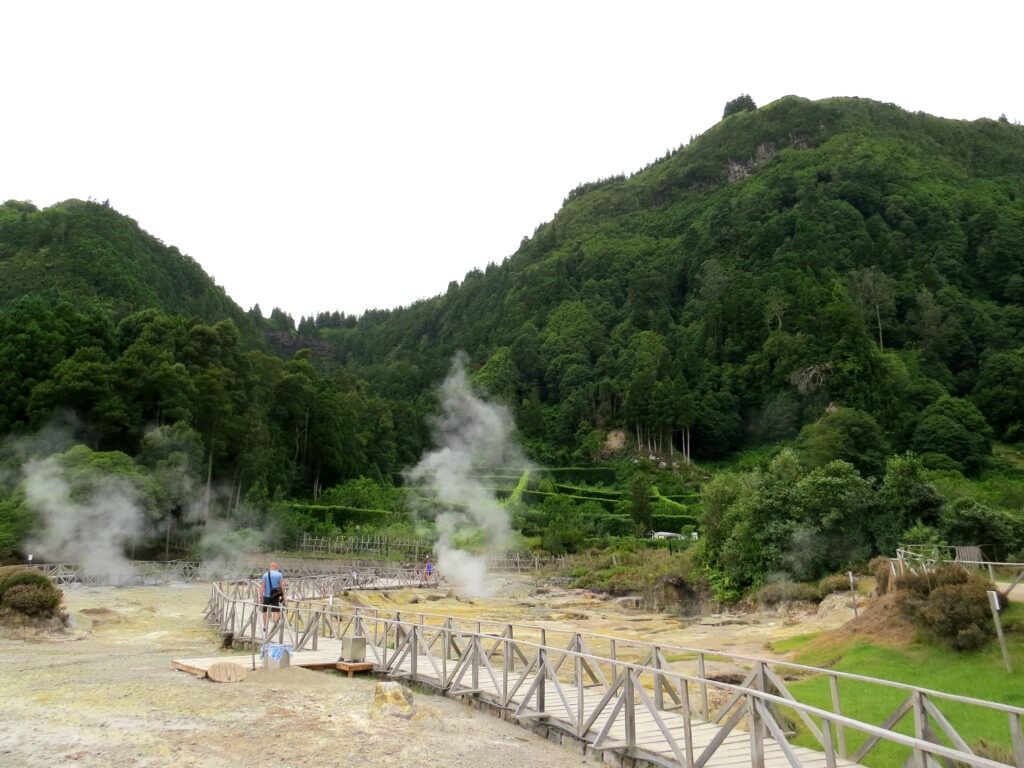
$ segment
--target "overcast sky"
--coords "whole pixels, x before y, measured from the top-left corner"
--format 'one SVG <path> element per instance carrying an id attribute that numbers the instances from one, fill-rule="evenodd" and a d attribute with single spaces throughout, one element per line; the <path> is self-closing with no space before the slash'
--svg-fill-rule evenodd
<path id="1" fill-rule="evenodd" d="M 153 235 L 193 257 L 243 309 L 280 307 L 295 317 L 336 310 L 357 315 L 369 308 L 392 308 L 442 293 L 469 271 L 507 258 L 540 223 L 550 220 L 569 191 L 579 183 L 638 170 L 718 122 L 726 102 L 745 92 L 761 107 L 789 93 L 813 99 L 857 95 L 955 119 L 997 118 L 1024 121 L 1020 36 L 1024 5 L 1019 2 L 790 2 L 496 1 L 331 2 L 29 0 L 5 3 L 0 16 L 0 199 L 30 200 L 41 208 L 69 198 L 106 200 Z"/>

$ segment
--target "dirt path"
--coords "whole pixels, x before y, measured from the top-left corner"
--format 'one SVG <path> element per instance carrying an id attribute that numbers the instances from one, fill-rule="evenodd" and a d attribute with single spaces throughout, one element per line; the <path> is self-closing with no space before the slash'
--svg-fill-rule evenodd
<path id="1" fill-rule="evenodd" d="M 171 659 L 215 655 L 220 636 L 201 619 L 211 587 L 203 584 L 148 588 L 66 588 L 65 602 L 74 630 L 60 637 L 7 637 L 0 639 L 4 728 L 0 730 L 0 765 L 11 768 L 63 766 L 190 766 L 214 768 L 268 764 L 276 767 L 364 765 L 408 768 L 473 765 L 477 768 L 507 768 L 511 765 L 554 768 L 600 763 L 444 697 L 418 694 L 410 719 L 372 713 L 370 704 L 377 681 L 371 677 L 347 677 L 298 669 L 250 672 L 244 682 L 218 684 L 171 669 Z M 385 593 L 359 596 L 363 601 L 425 611 L 508 617 L 511 621 L 572 623 L 582 629 L 764 656 L 765 641 L 841 622 L 841 618 L 766 616 L 737 625 L 713 618 L 687 626 L 675 618 L 625 611 L 614 602 L 583 592 L 532 593 L 529 585 L 508 580 L 496 600 L 470 601 L 439 593 Z"/>

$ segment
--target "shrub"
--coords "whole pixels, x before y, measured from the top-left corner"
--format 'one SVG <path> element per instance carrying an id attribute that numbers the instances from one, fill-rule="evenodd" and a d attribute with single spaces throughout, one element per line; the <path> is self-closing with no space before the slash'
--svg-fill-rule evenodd
<path id="1" fill-rule="evenodd" d="M 965 465 L 943 453 L 926 451 L 919 454 L 922 464 L 926 469 L 934 471 L 953 471 L 963 473 Z"/>
<path id="2" fill-rule="evenodd" d="M 31 615 L 52 614 L 59 608 L 63 595 L 46 576 L 39 572 L 22 566 L 4 568 L 0 576 L 0 605 Z"/>
<path id="3" fill-rule="evenodd" d="M 920 573 L 909 572 L 896 577 L 893 583 L 895 588 L 907 591 L 912 599 L 923 599 L 928 597 L 932 591 L 944 586 L 966 584 L 972 577 L 970 573 L 958 565 L 946 564 L 929 571 L 924 571 Z"/>
<path id="4" fill-rule="evenodd" d="M 804 583 L 787 581 L 776 581 L 761 587 L 756 594 L 756 600 L 760 603 L 767 606 L 775 606 L 782 603 L 800 601 L 820 602 L 820 593 L 816 585 Z"/>
<path id="5" fill-rule="evenodd" d="M 63 593 L 48 582 L 45 586 L 40 584 L 18 584 L 6 590 L 2 605 L 30 616 L 52 615 L 58 611 Z"/>
<path id="6" fill-rule="evenodd" d="M 722 574 L 718 571 L 706 570 L 706 577 L 715 599 L 721 603 L 730 604 L 738 603 L 743 598 L 743 593 L 741 589 L 728 574 Z"/>
<path id="7" fill-rule="evenodd" d="M 985 645 L 994 634 L 986 590 L 987 584 L 977 577 L 965 583 L 943 585 L 932 590 L 923 604 L 919 606 L 916 613 L 920 623 L 944 643 L 957 650 L 976 650 Z"/>
<path id="8" fill-rule="evenodd" d="M 884 556 L 880 556 L 871 560 L 868 565 L 868 571 L 875 580 L 876 584 L 876 592 L 880 595 L 888 591 L 889 583 L 891 572 L 890 559 Z"/>
<path id="9" fill-rule="evenodd" d="M 896 584 L 904 593 L 903 608 L 912 621 L 954 650 L 975 650 L 980 648 L 994 636 L 987 595 L 990 585 L 981 578 L 957 566 L 945 565 L 930 572 L 905 574 L 896 580 Z"/>
<path id="10" fill-rule="evenodd" d="M 22 584 L 53 585 L 45 575 L 35 570 L 22 566 L 12 566 L 3 569 L 0 573 L 0 602 L 4 602 L 6 592 L 13 587 Z"/>
<path id="11" fill-rule="evenodd" d="M 818 582 L 818 590 L 821 598 L 837 592 L 846 592 L 850 591 L 850 584 L 849 577 L 844 574 L 834 574 L 825 577 Z"/>
<path id="12" fill-rule="evenodd" d="M 27 570 L 26 566 L 22 565 L 9 565 L 5 566 L 0 566 L 0 594 L 2 596 L 3 586 L 7 578 L 11 575 L 15 573 L 23 572 Z"/>

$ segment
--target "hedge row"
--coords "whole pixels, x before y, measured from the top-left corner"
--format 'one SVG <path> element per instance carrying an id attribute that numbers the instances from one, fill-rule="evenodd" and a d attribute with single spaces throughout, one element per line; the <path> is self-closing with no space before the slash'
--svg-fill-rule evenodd
<path id="1" fill-rule="evenodd" d="M 569 484 L 580 483 L 590 485 L 600 485 L 615 486 L 619 482 L 614 468 L 606 467 L 566 467 L 554 469 L 546 469 L 545 473 L 557 483 L 564 483 Z"/>
<path id="2" fill-rule="evenodd" d="M 565 484 L 558 483 L 554 485 L 555 490 L 564 495 L 587 498 L 600 499 L 608 499 L 619 500 L 623 498 L 623 494 L 621 490 L 615 489 L 605 490 L 581 487 Z"/>
<path id="3" fill-rule="evenodd" d="M 616 506 L 621 500 L 621 496 L 613 498 L 591 497 L 573 495 L 561 493 L 552 493 L 533 490 L 525 490 L 522 494 L 522 500 L 527 505 L 539 505 L 543 504 L 544 500 L 549 497 L 557 497 L 568 498 L 577 503 L 590 502 L 597 503 L 609 513 L 614 512 Z"/>

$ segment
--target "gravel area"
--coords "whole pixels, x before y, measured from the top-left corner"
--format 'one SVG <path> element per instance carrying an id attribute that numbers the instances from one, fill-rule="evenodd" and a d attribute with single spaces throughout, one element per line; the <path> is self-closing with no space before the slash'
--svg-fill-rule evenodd
<path id="1" fill-rule="evenodd" d="M 297 669 L 250 671 L 241 683 L 215 683 L 171 668 L 172 659 L 217 655 L 219 635 L 201 620 L 210 585 L 183 585 L 158 588 L 65 588 L 65 604 L 74 624 L 70 633 L 44 635 L 15 630 L 0 640 L 0 656 L 4 727 L 0 731 L 0 765 L 10 768 L 145 766 L 228 768 L 270 765 L 281 768 L 317 766 L 474 766 L 478 768 L 507 768 L 512 765 L 552 768 L 600 763 L 501 720 L 440 696 L 416 693 L 411 717 L 377 713 L 371 707 L 377 679 Z"/>

